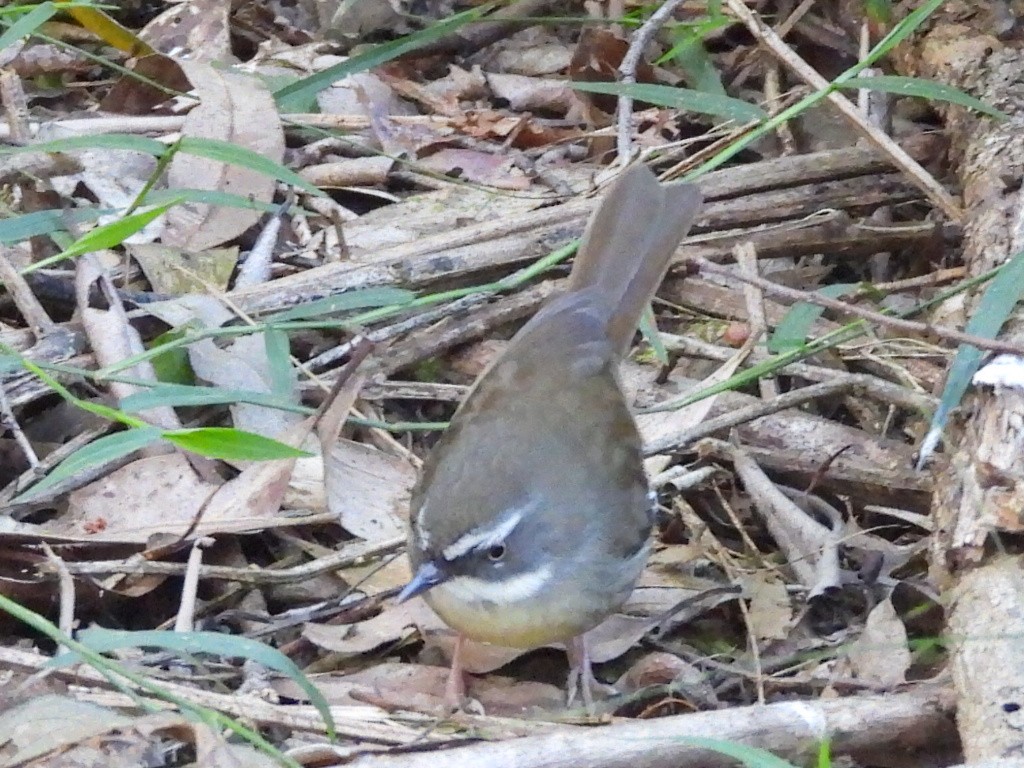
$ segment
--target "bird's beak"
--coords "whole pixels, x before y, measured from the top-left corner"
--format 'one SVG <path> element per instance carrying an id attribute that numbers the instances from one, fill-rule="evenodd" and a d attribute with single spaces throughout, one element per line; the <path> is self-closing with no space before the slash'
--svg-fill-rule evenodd
<path id="1" fill-rule="evenodd" d="M 397 598 L 397 602 L 400 603 L 425 592 L 446 580 L 446 575 L 432 562 L 428 561 L 421 565 L 411 581 L 402 589 Z"/>

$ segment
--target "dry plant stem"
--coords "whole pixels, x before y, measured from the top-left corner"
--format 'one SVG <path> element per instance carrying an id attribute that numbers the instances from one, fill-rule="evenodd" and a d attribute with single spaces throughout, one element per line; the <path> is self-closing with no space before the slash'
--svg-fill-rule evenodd
<path id="1" fill-rule="evenodd" d="M 815 521 L 774 484 L 754 461 L 741 449 L 735 448 L 733 458 L 736 472 L 774 539 L 801 583 L 809 590 L 809 598 L 822 594 L 828 589 L 840 586 L 842 582 L 838 559 L 839 531 L 821 525 Z"/>
<path id="2" fill-rule="evenodd" d="M 939 402 L 937 397 L 866 374 L 856 374 L 837 369 L 803 363 L 792 363 L 778 370 L 778 374 L 797 376 L 815 382 L 821 382 L 842 380 L 848 382 L 850 390 L 860 390 L 883 402 L 921 413 L 933 412 Z M 662 333 L 663 341 L 669 351 L 725 362 L 735 351 L 694 338 Z M 751 362 L 759 363 L 771 357 L 766 352 L 754 351 Z"/>
<path id="3" fill-rule="evenodd" d="M 714 418 L 705 420 L 700 424 L 665 438 L 644 445 L 644 455 L 651 455 L 684 449 L 701 439 L 779 411 L 786 410 L 820 398 L 831 396 L 851 390 L 850 381 L 840 379 L 816 384 L 780 395 L 771 400 L 756 403 L 748 407 L 734 410 Z"/>
<path id="4" fill-rule="evenodd" d="M 705 260 L 701 260 L 696 263 L 700 270 L 713 274 L 740 280 L 757 286 L 769 294 L 794 301 L 806 302 L 855 316 L 879 325 L 912 334 L 924 336 L 933 335 L 945 340 L 959 344 L 968 344 L 983 349 L 1020 355 L 1024 356 L 1024 344 L 988 339 L 942 327 L 903 319 L 861 308 L 851 304 L 826 297 L 816 293 L 789 288 L 758 277 L 747 276 Z"/>
<path id="5" fill-rule="evenodd" d="M 755 286 L 744 282 L 744 296 L 750 328 L 750 336 L 759 338 L 768 332 L 768 323 L 765 310 L 763 293 Z M 752 277 L 758 277 L 757 252 L 750 242 L 735 246 L 734 255 L 741 272 Z M 767 377 L 763 377 L 758 380 L 760 396 L 767 400 L 778 396 L 778 388 L 774 379 Z"/>
<path id="6" fill-rule="evenodd" d="M 959 222 L 963 217 L 963 211 L 954 199 L 929 173 L 886 134 L 868 121 L 846 97 L 839 93 L 830 93 L 826 98 L 870 141 L 890 158 L 929 198 L 940 209 L 954 221 Z M 793 51 L 771 28 L 766 25 L 740 0 L 725 0 L 728 6 L 758 40 L 768 47 L 778 58 L 806 82 L 817 90 L 827 89 L 831 84 Z"/>
<path id="7" fill-rule="evenodd" d="M 266 584 L 287 584 L 301 582 L 323 573 L 363 564 L 379 557 L 395 552 L 405 544 L 405 536 L 377 542 L 362 542 L 350 545 L 341 551 L 296 567 L 276 570 L 256 570 L 249 568 L 207 565 L 198 566 L 198 576 L 204 579 L 220 579 L 255 585 Z M 134 558 L 120 560 L 67 563 L 68 571 L 74 575 L 90 575 L 95 576 L 112 574 L 139 575 L 143 574 L 182 576 L 188 571 L 186 564 L 139 560 Z M 322 515 L 322 523 L 337 520 L 335 515 Z"/>
<path id="8" fill-rule="evenodd" d="M 1021 756 L 1021 722 L 1024 693 L 1021 646 L 1024 613 L 1023 560 L 1019 548 L 1024 492 L 1024 454 L 1021 450 L 1024 395 L 1017 388 L 975 389 L 965 398 L 964 418 L 947 426 L 950 468 L 937 474 L 932 507 L 931 574 L 950 599 L 945 603 L 948 634 L 953 641 L 951 666 L 958 697 L 958 724 L 966 762 Z M 1022 56 L 1019 46 L 996 40 L 989 13 L 964 17 L 943 3 L 921 35 L 895 50 L 891 58 L 900 74 L 922 77 L 961 89 L 1011 115 L 1000 123 L 953 105 L 936 102 L 934 108 L 945 120 L 945 131 L 954 150 L 952 173 L 959 179 L 968 211 L 962 257 L 971 275 L 977 275 L 1006 262 L 1024 249 L 1024 194 L 1019 182 L 1024 164 L 1024 133 L 1020 129 L 1024 106 L 1021 93 Z M 1024 317 L 1018 305 L 1001 330 L 1006 338 L 1024 342 Z M 978 304 L 970 301 L 965 311 L 978 313 Z"/>
<path id="9" fill-rule="evenodd" d="M 9 400 L 1 382 L 0 385 L 0 426 L 6 427 L 11 433 L 30 467 L 29 472 L 35 475 L 40 462 L 35 450 L 25 435 L 10 404 Z"/>
<path id="10" fill-rule="evenodd" d="M 366 332 L 364 337 L 377 346 L 394 338 L 418 330 L 448 317 L 458 315 L 489 300 L 494 294 L 490 292 L 482 292 L 469 295 L 443 305 L 415 314 L 396 323 Z M 329 349 L 306 362 L 307 367 L 315 371 L 323 370 L 338 360 L 349 355 L 356 339 L 350 341 Z"/>
<path id="11" fill-rule="evenodd" d="M 249 254 L 240 268 L 234 284 L 234 289 L 265 283 L 269 280 L 274 251 L 282 224 L 282 219 L 294 200 L 294 192 L 290 191 L 286 199 L 268 218 Z"/>
<path id="12" fill-rule="evenodd" d="M 58 629 L 69 636 L 74 630 L 75 600 L 75 590 L 73 577 L 67 569 L 65 561 L 57 555 L 46 542 L 42 542 L 41 547 L 48 561 L 58 576 L 59 592 L 59 604 Z"/>
<path id="13" fill-rule="evenodd" d="M 850 755 L 857 758 L 919 750 L 952 751 L 952 708 L 947 690 L 918 690 L 914 692 L 823 700 L 778 703 L 616 723 L 600 729 L 581 729 L 500 742 L 481 742 L 447 749 L 400 754 L 364 755 L 348 764 L 362 768 L 547 768 L 582 766 L 597 768 L 716 768 L 736 763 L 718 753 L 695 747 L 689 739 L 711 737 L 770 750 L 778 756 L 801 761 L 816 753 L 819 742 L 829 739 L 832 755 Z"/>
<path id="14" fill-rule="evenodd" d="M 160 680 L 160 686 L 190 702 L 265 726 L 279 726 L 311 733 L 324 733 L 323 717 L 311 706 L 279 705 L 269 703 L 256 696 L 241 696 L 234 692 L 226 694 L 207 691 L 167 680 Z M 413 714 L 403 715 L 402 719 L 390 717 L 375 707 L 346 706 L 331 707 L 339 735 L 363 743 L 406 745 L 423 739 L 422 728 L 431 722 L 429 718 Z M 111 684 L 98 672 L 84 665 L 54 669 L 47 668 L 47 673 L 81 686 L 91 686 L 91 690 L 77 690 L 76 698 L 134 711 L 138 706 L 137 700 L 120 693 L 108 693 Z M 44 668 L 51 658 L 35 653 L 0 647 L 0 667 L 32 673 Z M 157 708 L 171 708 L 166 703 L 150 698 L 149 694 L 142 693 L 144 700 Z M 428 742 L 442 740 L 438 737 L 427 737 Z"/>
<path id="15" fill-rule="evenodd" d="M 201 537 L 194 541 L 190 550 L 181 590 L 181 599 L 173 628 L 174 632 L 185 632 L 193 630 L 198 586 L 199 584 L 203 549 L 213 544 L 213 539 L 208 537 Z"/>
<path id="16" fill-rule="evenodd" d="M 29 142 L 31 135 L 29 127 L 29 118 L 30 114 L 27 98 L 20 79 L 13 70 L 6 68 L 0 68 L 0 104 L 4 105 L 6 124 L 10 134 L 10 141 L 16 144 L 23 145 Z"/>
<path id="17" fill-rule="evenodd" d="M 636 85 L 636 71 L 644 51 L 662 25 L 670 18 L 677 8 L 685 0 L 666 0 L 635 33 L 619 67 L 620 82 L 625 85 Z M 632 158 L 632 121 L 633 99 L 628 95 L 619 95 L 617 105 L 617 152 L 620 165 L 625 166 L 629 164 Z"/>
<path id="18" fill-rule="evenodd" d="M 41 335 L 51 332 L 56 326 L 34 294 L 22 275 L 15 269 L 8 257 L 7 247 L 0 246 L 0 280 L 6 288 L 25 322 L 32 330 L 38 340 Z"/>
<path id="19" fill-rule="evenodd" d="M 111 425 L 105 425 L 77 435 L 47 455 L 40 461 L 9 484 L 0 493 L 0 504 L 6 504 L 11 499 L 76 451 L 109 432 Z M 29 506 L 44 506 L 62 494 L 67 493 L 115 469 L 125 465 L 131 457 L 122 457 L 122 459 L 99 466 L 70 478 L 52 487 L 44 493 L 33 498 Z"/>

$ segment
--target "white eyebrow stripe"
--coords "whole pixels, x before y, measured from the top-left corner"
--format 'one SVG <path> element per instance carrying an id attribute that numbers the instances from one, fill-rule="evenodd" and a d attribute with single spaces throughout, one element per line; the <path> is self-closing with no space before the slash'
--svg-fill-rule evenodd
<path id="1" fill-rule="evenodd" d="M 428 504 L 428 500 L 425 499 L 418 510 L 413 528 L 416 533 L 421 549 L 425 550 L 429 550 L 430 541 L 430 537 L 424 524 L 425 517 Z"/>
<path id="2" fill-rule="evenodd" d="M 484 549 L 501 544 L 522 520 L 523 516 L 523 511 L 516 510 L 502 517 L 496 523 L 489 526 L 473 529 L 442 550 L 442 555 L 446 561 L 451 562 L 473 550 Z"/>

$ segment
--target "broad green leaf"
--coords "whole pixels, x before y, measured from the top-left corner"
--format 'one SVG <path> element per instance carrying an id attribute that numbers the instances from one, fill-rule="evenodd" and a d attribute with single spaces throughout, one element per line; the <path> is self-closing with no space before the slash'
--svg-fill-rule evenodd
<path id="1" fill-rule="evenodd" d="M 1011 257 L 986 288 L 965 328 L 965 333 L 988 339 L 994 339 L 1024 294 L 1024 250 Z M 918 467 L 922 467 L 938 441 L 951 413 L 960 403 L 980 365 L 983 355 L 982 351 L 971 345 L 961 344 L 950 367 L 939 403 L 920 451 Z"/>
<path id="2" fill-rule="evenodd" d="M 286 167 L 250 149 L 221 140 L 193 137 L 183 137 L 179 143 L 179 150 L 186 153 L 246 168 L 279 180 L 317 196 L 326 196 L 323 191 Z"/>
<path id="3" fill-rule="evenodd" d="M 275 440 L 253 433 L 227 427 L 206 427 L 191 429 L 171 430 L 163 432 L 163 437 L 181 448 L 211 458 L 241 461 L 241 460 L 258 461 L 305 457 L 312 455 Z"/>
<path id="4" fill-rule="evenodd" d="M 0 36 L 0 50 L 33 33 L 56 13 L 57 9 L 52 2 L 44 2 L 24 15 L 9 26 L 5 32 Z"/>
<path id="5" fill-rule="evenodd" d="M 276 649 L 255 640 L 235 635 L 206 631 L 178 632 L 154 630 L 126 631 L 92 627 L 77 632 L 77 640 L 99 654 L 127 648 L 158 648 L 190 655 L 206 654 L 223 658 L 240 658 L 247 659 L 287 676 L 297 684 L 316 708 L 330 731 L 334 731 L 334 722 L 327 701 L 293 661 Z M 64 652 L 44 665 L 53 668 L 67 666 L 81 661 L 79 655 L 73 652 Z"/>
<path id="6" fill-rule="evenodd" d="M 301 413 L 310 413 L 311 409 L 296 404 L 285 398 L 264 392 L 229 389 L 173 383 L 161 383 L 147 390 L 134 393 L 124 398 L 121 402 L 122 409 L 129 412 L 138 412 L 160 406 L 169 407 L 193 407 L 245 403 Z"/>
<path id="7" fill-rule="evenodd" d="M 274 96 L 282 112 L 310 111 L 315 102 L 316 95 L 336 82 L 352 74 L 368 70 L 441 39 L 468 23 L 478 19 L 490 10 L 491 5 L 487 4 L 454 15 L 447 19 L 433 24 L 422 30 L 390 42 L 384 43 L 348 58 L 345 61 L 290 84 L 275 91 Z"/>
<path id="8" fill-rule="evenodd" d="M 58 262 L 90 252 L 106 249 L 122 244 L 125 239 L 138 232 L 161 215 L 179 201 L 175 201 L 148 210 L 122 217 L 108 224 L 97 227 L 87 233 L 74 242 L 71 246 L 60 253 L 29 265 L 20 271 L 23 275 Z"/>
<path id="9" fill-rule="evenodd" d="M 391 287 L 378 287 L 354 290 L 299 305 L 271 316 L 267 322 L 279 322 L 301 320 L 358 309 L 379 307 L 404 304 L 413 301 L 416 297 L 412 291 Z"/>
<path id="10" fill-rule="evenodd" d="M 154 427 L 145 427 L 125 430 L 101 437 L 68 456 L 38 483 L 14 499 L 13 502 L 21 502 L 86 470 L 123 457 L 159 440 L 161 435 L 160 430 Z"/>
<path id="11" fill-rule="evenodd" d="M 776 327 L 768 342 L 768 351 L 772 353 L 786 352 L 801 346 L 805 343 L 813 325 L 822 315 L 825 308 L 808 302 L 798 302 L 792 306 Z M 842 283 L 825 286 L 815 292 L 827 298 L 837 298 L 857 288 L 857 283 Z"/>
<path id="12" fill-rule="evenodd" d="M 615 95 L 626 95 L 635 99 L 667 107 L 716 116 L 739 122 L 760 121 L 768 116 L 760 107 L 735 98 L 683 88 L 653 84 L 600 83 L 570 82 L 572 88 L 583 91 Z"/>
<path id="13" fill-rule="evenodd" d="M 97 134 L 94 135 L 75 136 L 21 146 L 0 146 L 0 155 L 33 152 L 68 152 L 89 149 L 105 149 L 133 151 L 160 157 L 168 150 L 167 145 L 153 139 L 129 134 Z"/>
<path id="14" fill-rule="evenodd" d="M 1008 115 L 954 87 L 933 81 L 919 78 L 896 76 L 877 76 L 875 77 L 858 77 L 847 80 L 840 84 L 842 88 L 873 90 L 952 103 L 983 113 L 1001 120 L 1009 119 Z"/>

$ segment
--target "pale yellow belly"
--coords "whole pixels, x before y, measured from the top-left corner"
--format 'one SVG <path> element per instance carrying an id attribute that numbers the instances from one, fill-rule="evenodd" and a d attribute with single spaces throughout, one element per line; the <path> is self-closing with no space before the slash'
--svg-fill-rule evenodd
<path id="1" fill-rule="evenodd" d="M 465 599 L 465 595 L 454 594 L 450 585 L 442 584 L 424 595 L 429 605 L 449 626 L 471 639 L 507 647 L 532 648 L 556 642 L 566 641 L 591 629 L 619 605 L 581 606 L 578 597 L 548 595 L 543 598 L 507 602 L 500 604 Z"/>

